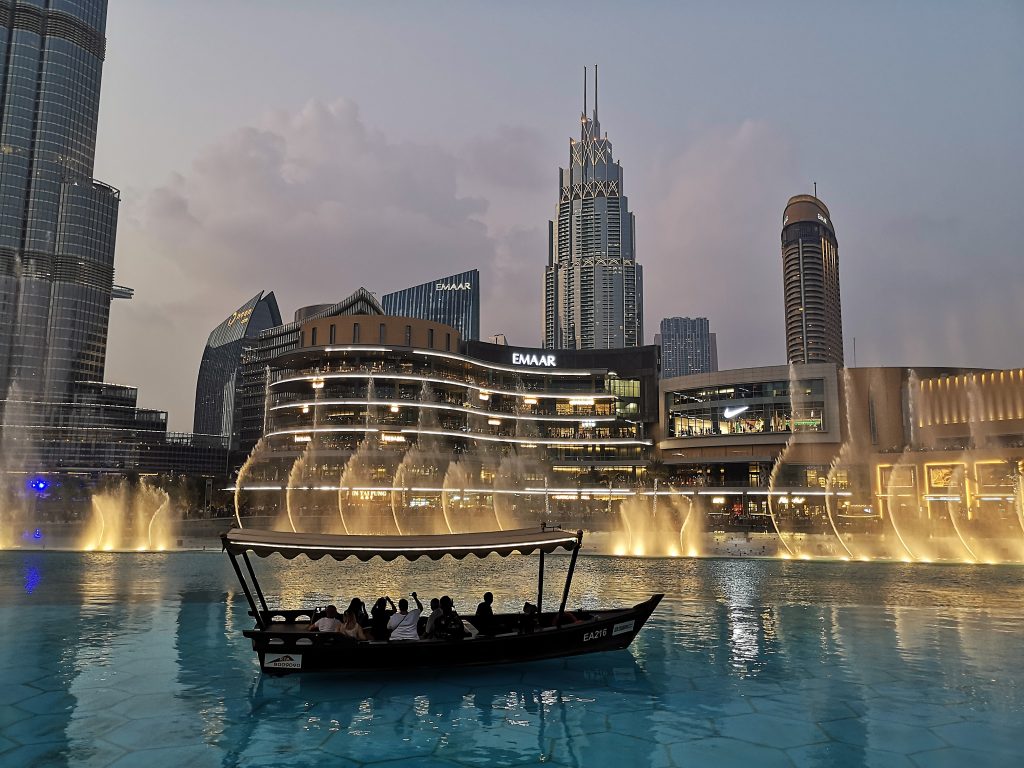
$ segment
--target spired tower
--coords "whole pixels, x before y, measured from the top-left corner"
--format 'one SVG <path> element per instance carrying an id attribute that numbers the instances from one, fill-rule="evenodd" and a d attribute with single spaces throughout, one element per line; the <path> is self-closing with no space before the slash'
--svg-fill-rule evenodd
<path id="1" fill-rule="evenodd" d="M 77 385 L 103 381 L 111 297 L 128 296 L 128 290 L 113 287 L 114 247 L 119 199 L 118 190 L 92 179 L 102 70 L 105 54 L 106 0 L 34 3 L 0 0 L 0 402 L 14 386 L 24 397 L 61 403 L 72 402 Z"/>
<path id="2" fill-rule="evenodd" d="M 787 357 L 789 363 L 831 362 L 842 366 L 844 362 L 837 239 L 829 210 L 821 200 L 811 194 L 791 197 L 784 211 L 781 239 L 785 310 Z"/>
<path id="3" fill-rule="evenodd" d="M 634 219 L 623 191 L 622 166 L 613 159 L 611 142 L 600 130 L 597 100 L 597 69 L 595 65 L 595 91 L 592 117 L 587 116 L 587 73 L 584 69 L 584 100 L 579 141 L 570 138 L 570 164 L 560 170 L 560 194 L 556 219 L 549 222 L 549 257 L 545 272 L 544 347 L 556 349 L 600 349 L 634 347 L 643 345 L 642 290 L 642 268 L 635 261 Z"/>

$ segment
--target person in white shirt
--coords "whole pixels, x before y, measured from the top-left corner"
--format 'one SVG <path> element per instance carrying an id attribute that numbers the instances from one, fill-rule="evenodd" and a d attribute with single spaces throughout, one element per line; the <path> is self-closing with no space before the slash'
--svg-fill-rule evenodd
<path id="1" fill-rule="evenodd" d="M 334 632 L 339 632 L 342 626 L 342 623 L 338 615 L 336 607 L 333 604 L 326 607 L 323 617 L 310 624 L 307 631 Z"/>
<path id="2" fill-rule="evenodd" d="M 410 612 L 408 601 L 404 598 L 400 599 L 398 606 L 398 612 L 392 615 L 388 621 L 389 639 L 394 640 L 419 640 L 418 623 L 423 607 L 416 593 L 413 591 L 412 595 L 418 607 Z"/>

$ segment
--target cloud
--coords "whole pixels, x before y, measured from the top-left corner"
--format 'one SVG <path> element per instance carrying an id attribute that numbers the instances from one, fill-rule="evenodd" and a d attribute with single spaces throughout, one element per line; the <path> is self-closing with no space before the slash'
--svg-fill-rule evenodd
<path id="1" fill-rule="evenodd" d="M 784 203 L 794 192 L 798 166 L 788 139 L 770 125 L 754 121 L 709 130 L 659 167 L 646 189 L 632 180 L 631 204 L 637 216 L 637 259 L 645 268 L 645 330 L 648 341 L 652 340 L 661 318 L 672 316 L 708 316 L 712 331 L 717 333 L 721 368 L 775 364 L 785 360 L 781 267 L 778 236 Z"/>
<path id="2" fill-rule="evenodd" d="M 260 290 L 275 290 L 285 314 L 297 306 L 340 299 L 362 285 L 381 294 L 474 266 L 489 272 L 498 259 L 509 260 L 502 235 L 492 236 L 482 218 L 488 211 L 487 200 L 458 192 L 459 165 L 455 157 L 442 147 L 393 141 L 364 123 L 355 105 L 348 101 L 312 102 L 296 113 L 275 112 L 256 125 L 240 128 L 202 151 L 189 168 L 137 199 L 124 202 L 118 249 L 118 281 L 135 287 L 137 295 L 132 304 L 115 303 L 112 318 L 108 377 L 138 384 L 145 404 L 169 410 L 175 429 L 190 427 L 196 371 L 208 332 L 246 299 Z"/>

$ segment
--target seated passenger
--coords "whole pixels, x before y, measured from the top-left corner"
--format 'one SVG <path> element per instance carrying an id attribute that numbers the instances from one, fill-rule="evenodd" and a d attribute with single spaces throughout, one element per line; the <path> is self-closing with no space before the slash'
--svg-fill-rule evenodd
<path id="1" fill-rule="evenodd" d="M 472 621 L 478 632 L 483 635 L 494 635 L 494 616 L 492 607 L 493 599 L 493 594 L 487 591 L 483 596 L 483 601 L 478 605 L 475 616 Z"/>
<path id="2" fill-rule="evenodd" d="M 389 596 L 385 596 L 378 599 L 371 610 L 371 632 L 375 640 L 382 641 L 388 638 L 387 628 L 390 617 L 395 613 L 396 608 L 394 603 Z M 387 605 L 391 605 L 389 610 Z"/>
<path id="3" fill-rule="evenodd" d="M 441 640 L 451 640 L 464 638 L 467 634 L 463 626 L 461 618 L 455 610 L 451 598 L 445 596 L 440 599 L 441 614 L 434 624 L 434 637 Z"/>
<path id="4" fill-rule="evenodd" d="M 419 640 L 417 628 L 419 617 L 422 611 L 423 607 L 416 593 L 414 591 L 411 595 L 415 600 L 417 608 L 409 612 L 409 602 L 404 598 L 400 599 L 398 606 L 398 612 L 392 615 L 388 622 L 389 640 Z"/>
<path id="5" fill-rule="evenodd" d="M 432 598 L 430 602 L 431 613 L 427 619 L 424 631 L 424 638 L 432 638 L 434 635 L 434 629 L 437 620 L 441 614 L 439 598 Z"/>
<path id="6" fill-rule="evenodd" d="M 527 601 L 523 607 L 523 611 L 520 620 L 520 633 L 527 634 L 534 632 L 537 626 L 538 610 L 537 606 Z"/>
<path id="7" fill-rule="evenodd" d="M 365 607 L 359 598 L 353 598 L 348 608 L 343 615 L 341 627 L 339 631 L 344 635 L 354 640 L 361 641 L 369 640 L 371 638 L 364 629 L 359 619 L 360 615 L 365 615 Z"/>
<path id="8" fill-rule="evenodd" d="M 321 617 L 309 625 L 308 631 L 335 632 L 339 632 L 342 623 L 339 619 L 336 607 L 333 605 L 328 605 Z"/>

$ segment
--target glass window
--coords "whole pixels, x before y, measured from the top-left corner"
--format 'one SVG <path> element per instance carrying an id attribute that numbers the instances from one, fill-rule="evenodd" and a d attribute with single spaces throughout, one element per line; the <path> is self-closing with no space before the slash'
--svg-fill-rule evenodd
<path id="1" fill-rule="evenodd" d="M 386 324 L 380 322 L 379 327 L 379 344 L 386 344 Z"/>
<path id="2" fill-rule="evenodd" d="M 332 323 L 329 329 L 329 344 L 336 344 L 336 325 Z"/>
<path id="3" fill-rule="evenodd" d="M 354 323 L 352 333 L 352 343 L 356 344 L 360 343 L 360 323 Z"/>
<path id="4" fill-rule="evenodd" d="M 411 325 L 406 325 L 405 327 L 404 346 L 412 346 L 412 329 Z"/>
<path id="5" fill-rule="evenodd" d="M 428 347 L 432 349 L 434 348 L 434 329 L 429 327 L 428 332 Z"/>

